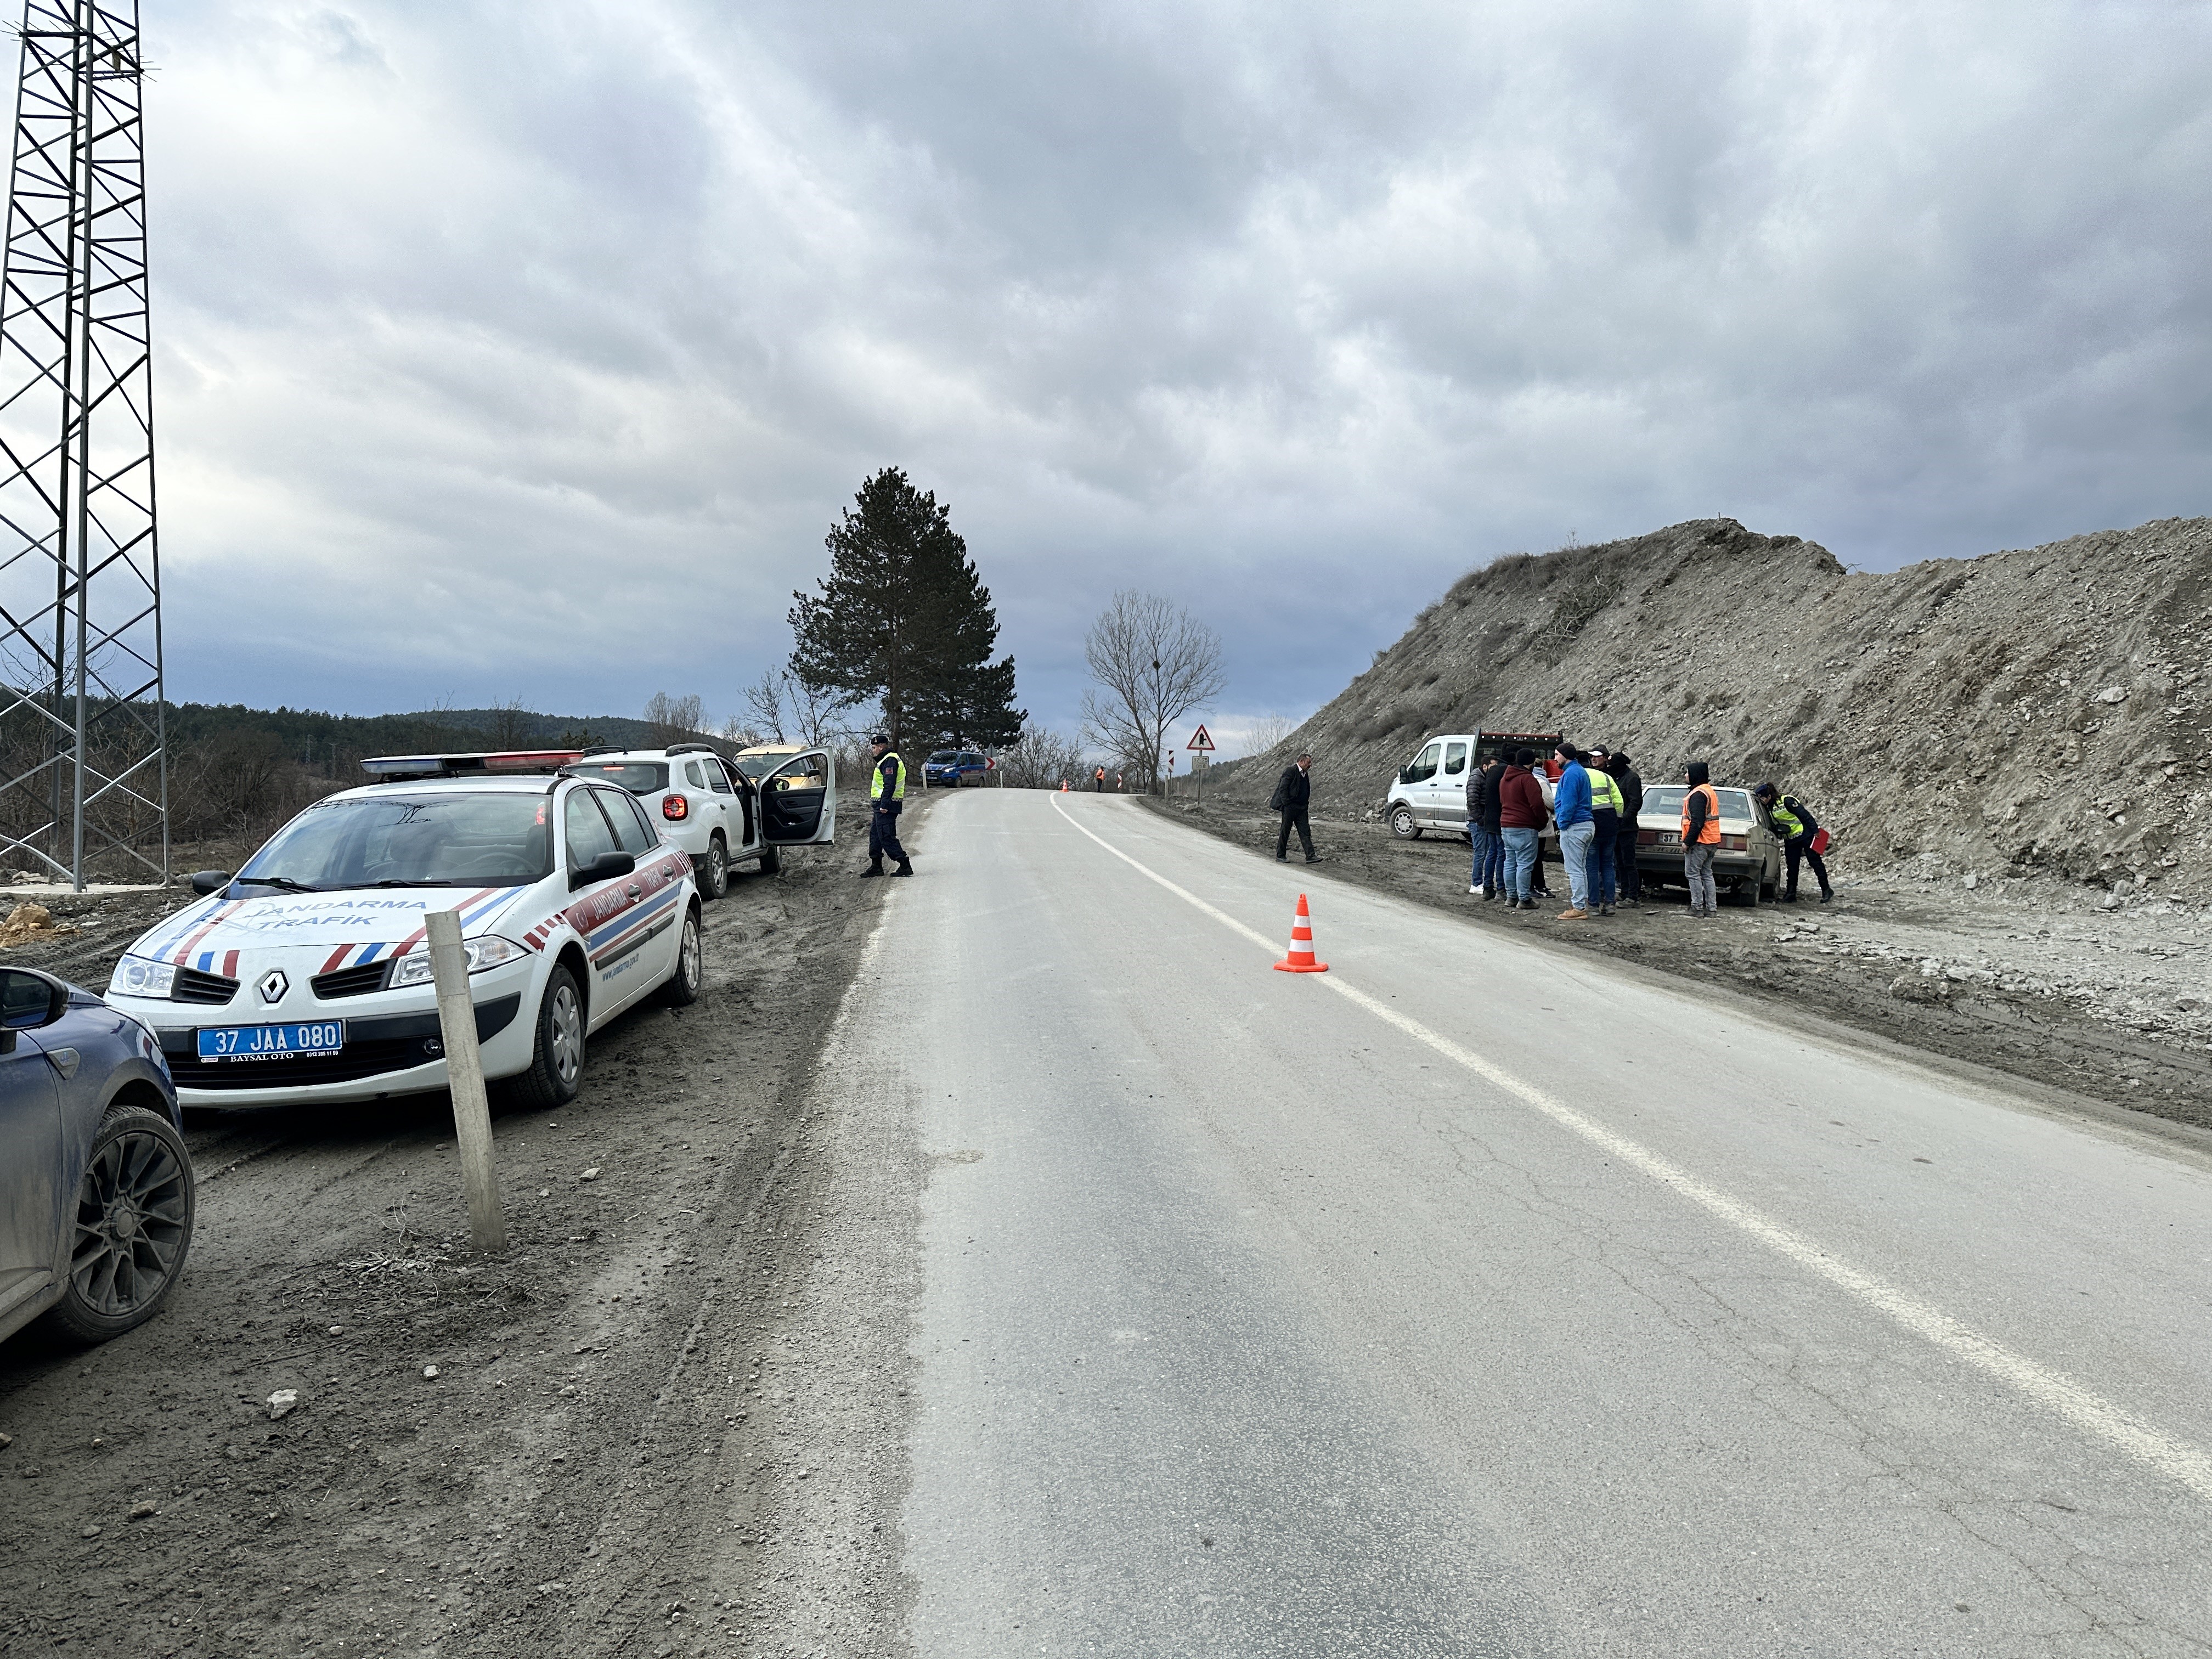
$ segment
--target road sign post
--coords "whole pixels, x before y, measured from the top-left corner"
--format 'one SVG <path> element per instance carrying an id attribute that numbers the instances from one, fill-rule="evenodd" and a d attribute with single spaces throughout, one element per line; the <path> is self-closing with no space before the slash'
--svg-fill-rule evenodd
<path id="1" fill-rule="evenodd" d="M 1202 774 L 1216 745 L 1202 722 L 1198 726 L 1186 747 L 1190 750 L 1192 771 L 1198 805 L 1202 806 Z"/>

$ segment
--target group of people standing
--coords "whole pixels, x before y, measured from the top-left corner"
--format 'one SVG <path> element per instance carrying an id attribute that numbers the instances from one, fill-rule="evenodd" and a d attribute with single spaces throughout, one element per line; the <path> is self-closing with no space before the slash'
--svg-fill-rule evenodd
<path id="1" fill-rule="evenodd" d="M 1540 760 L 1533 748 L 1486 756 L 1470 777 L 1466 792 L 1469 836 L 1474 850 L 1469 893 L 1516 909 L 1534 909 L 1535 896 L 1545 892 L 1538 842 L 1547 820 L 1557 822 L 1571 900 L 1563 920 L 1613 914 L 1617 904 L 1640 905 L 1640 882 L 1635 856 L 1637 819 L 1644 803 L 1644 785 L 1626 754 L 1560 744 L 1554 752 L 1554 793 L 1548 805 L 1535 772 Z"/>
<path id="2" fill-rule="evenodd" d="M 1503 902 L 1513 909 L 1531 909 L 1544 890 L 1538 840 L 1547 821 L 1556 824 L 1571 896 L 1561 921 L 1614 915 L 1619 905 L 1641 906 L 1641 878 L 1637 859 L 1638 831 L 1646 790 L 1627 753 L 1560 743 L 1545 769 L 1554 784 L 1549 805 L 1535 774 L 1540 757 L 1530 747 L 1483 757 L 1466 787 L 1466 806 L 1473 858 L 1469 892 L 1486 902 Z M 1703 762 L 1686 767 L 1681 838 L 1692 918 L 1718 914 L 1712 859 L 1721 839 L 1718 799 Z M 1795 902 L 1800 863 L 1810 863 L 1825 904 L 1834 896 L 1820 853 L 1825 838 L 1808 806 L 1769 782 L 1753 792 L 1784 840 L 1787 872 L 1784 902 Z"/>

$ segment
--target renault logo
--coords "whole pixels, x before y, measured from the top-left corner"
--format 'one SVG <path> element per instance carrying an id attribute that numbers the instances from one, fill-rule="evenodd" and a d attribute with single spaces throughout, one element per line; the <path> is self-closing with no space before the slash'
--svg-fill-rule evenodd
<path id="1" fill-rule="evenodd" d="M 265 1003 L 275 1004 L 282 1000 L 289 989 L 289 981 L 283 970 L 271 970 L 258 981 L 258 989 Z"/>

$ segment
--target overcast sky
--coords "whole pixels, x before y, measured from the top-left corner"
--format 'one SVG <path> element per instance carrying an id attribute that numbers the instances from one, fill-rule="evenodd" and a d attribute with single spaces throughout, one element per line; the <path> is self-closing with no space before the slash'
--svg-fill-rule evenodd
<path id="1" fill-rule="evenodd" d="M 994 592 L 1032 714 L 1072 725 L 1086 622 L 1116 586 L 1169 593 L 1221 630 L 1231 673 L 1219 723 L 1322 702 L 1462 570 L 1494 556 L 1723 513 L 1878 568 L 2208 509 L 2212 407 L 2212 6 L 1795 3 L 949 4 L 167 0 L 146 8 L 170 684 L 173 696 L 373 712 L 516 696 L 556 713 L 632 713 L 659 689 L 733 710 L 739 684 L 787 652 L 789 592 L 827 568 L 821 538 L 866 472 L 893 463 L 945 500 Z"/>

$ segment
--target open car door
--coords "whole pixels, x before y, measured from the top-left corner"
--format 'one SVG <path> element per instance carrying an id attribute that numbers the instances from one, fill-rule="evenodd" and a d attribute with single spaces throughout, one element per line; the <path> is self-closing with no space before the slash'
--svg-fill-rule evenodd
<path id="1" fill-rule="evenodd" d="M 836 801 L 834 765 L 827 750 L 813 750 L 791 757 L 760 782 L 760 801 L 763 840 L 772 847 L 829 843 L 834 840 Z"/>

